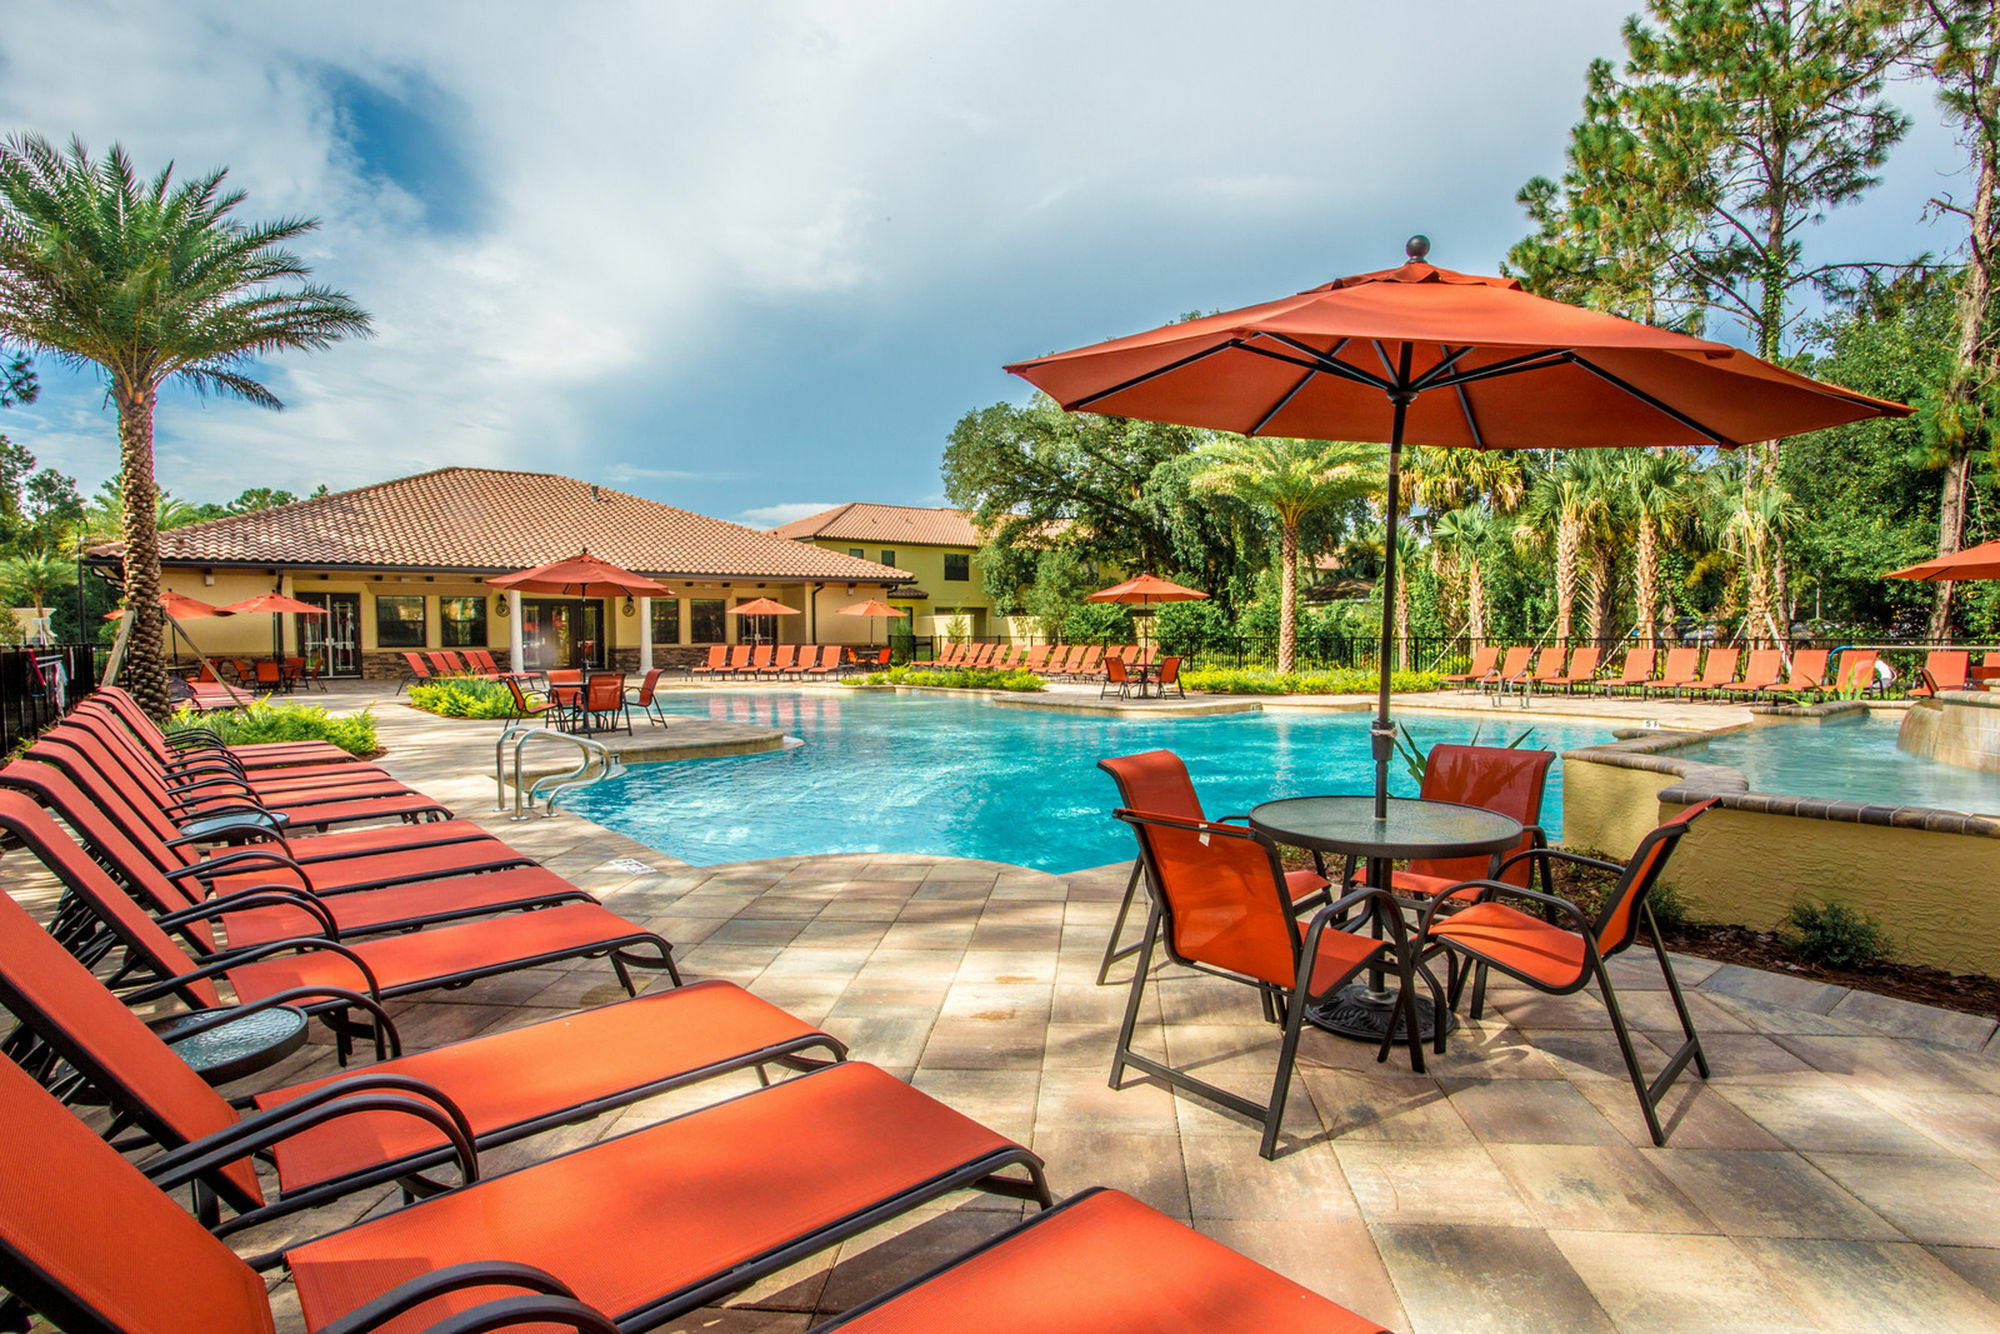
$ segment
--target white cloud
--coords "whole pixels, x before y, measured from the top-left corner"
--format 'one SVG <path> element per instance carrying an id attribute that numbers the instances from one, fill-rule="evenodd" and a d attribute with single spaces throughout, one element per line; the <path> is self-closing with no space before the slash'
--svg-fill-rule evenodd
<path id="1" fill-rule="evenodd" d="M 746 526 L 757 528 L 771 528 L 826 511 L 841 502 L 783 503 L 743 510 L 735 516 L 733 521 Z"/>
<path id="2" fill-rule="evenodd" d="M 1022 390 L 997 371 L 1005 361 L 1394 262 L 1407 231 L 1432 230 L 1442 264 L 1488 268 L 1521 228 L 1512 193 L 1528 174 L 1556 169 L 1589 56 L 1614 52 L 1622 6 L 1563 8 L 1561 23 L 1535 22 L 1515 6 L 1455 2 L 1406 7 L 1007 3 L 624 3 L 567 12 L 529 4 L 276 6 L 47 0 L 12 5 L 0 34 L 0 126 L 130 147 L 143 169 L 229 165 L 252 218 L 312 213 L 325 225 L 303 248 L 322 278 L 352 293 L 375 318 L 377 337 L 266 368 L 286 413 L 169 398 L 158 417 L 161 480 L 180 496 L 225 497 L 250 484 L 340 487 L 449 463 L 554 469 L 641 487 L 665 500 L 724 513 L 786 487 L 853 494 L 858 473 L 876 500 L 913 500 L 934 489 L 940 440 L 960 412 Z M 478 196 L 462 227 L 430 227 L 423 164 L 386 174 L 355 151 L 353 114 L 334 100 L 344 83 L 392 100 L 408 89 Z M 45 403 L 0 428 L 92 486 L 116 457 L 111 416 L 86 382 L 49 372 Z M 1881 205 L 1889 225 L 1911 233 L 1915 208 Z"/>

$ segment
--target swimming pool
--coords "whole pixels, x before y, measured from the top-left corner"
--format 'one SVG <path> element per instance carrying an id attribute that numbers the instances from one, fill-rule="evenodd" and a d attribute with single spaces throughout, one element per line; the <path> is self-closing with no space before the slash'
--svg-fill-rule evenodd
<path id="1" fill-rule="evenodd" d="M 1170 748 L 1185 758 L 1209 814 L 1243 813 L 1258 802 L 1288 796 L 1371 790 L 1367 713 L 1273 712 L 1175 720 L 1085 715 L 993 706 L 977 698 L 861 692 L 744 691 L 664 695 L 665 710 L 769 725 L 804 740 L 803 747 L 760 755 L 637 766 L 624 777 L 581 790 L 564 802 L 566 808 L 697 866 L 786 855 L 871 851 L 952 855 L 1065 872 L 1130 857 L 1132 835 L 1110 818 L 1116 785 L 1094 765 L 1102 758 L 1158 748 Z M 1604 727 L 1538 723 L 1528 745 L 1564 750 L 1611 740 Z M 1475 719 L 1413 713 L 1404 718 L 1421 744 L 1472 739 Z M 1555 838 L 1561 822 L 1561 766 L 1552 769 L 1542 821 Z M 1509 719 L 1486 721 L 1484 739 L 1502 745 L 1529 724 Z M 1416 784 L 1399 760 L 1391 768 L 1393 791 L 1414 796 Z"/>
<path id="2" fill-rule="evenodd" d="M 1699 747 L 1675 752 L 1688 758 L 1730 766 L 1743 773 L 1751 791 L 1931 808 L 1975 814 L 2000 814 L 2000 777 L 1941 763 L 1900 750 L 1897 745 L 1899 718 L 1854 714 L 1816 722 L 1768 724 L 1721 736 Z"/>

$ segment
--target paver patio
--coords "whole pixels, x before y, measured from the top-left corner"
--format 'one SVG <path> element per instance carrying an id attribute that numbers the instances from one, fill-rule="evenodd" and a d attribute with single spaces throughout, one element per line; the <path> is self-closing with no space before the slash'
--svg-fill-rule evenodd
<path id="1" fill-rule="evenodd" d="M 446 723 L 392 704 L 378 709 L 391 772 L 459 809 L 675 944 L 687 975 L 730 978 L 850 1043 L 855 1057 L 875 1062 L 1044 1154 L 1057 1192 L 1114 1184 L 1392 1328 L 1406 1330 L 2000 1330 L 2000 1071 L 1990 1022 L 1919 1027 L 1938 1042 L 1903 1036 L 1903 1010 L 1800 989 L 1799 980 L 1685 959 L 1679 964 L 1716 1076 L 1705 1085 L 1688 1075 L 1670 1097 L 1671 1147 L 1652 1148 L 1599 1005 L 1496 985 L 1485 1020 L 1466 1022 L 1426 1076 L 1413 1076 L 1401 1051 L 1379 1066 L 1372 1046 L 1308 1033 L 1278 1161 L 1262 1162 L 1249 1123 L 1140 1079 L 1115 1092 L 1104 1083 L 1126 988 L 1092 984 L 1127 866 L 1055 875 L 987 862 L 907 855 L 792 857 L 694 869 L 571 815 L 517 824 L 492 815 L 492 724 Z M 925 1210 L 893 1236 L 873 1234 L 761 1285 L 741 1300 L 669 1328 L 709 1331 L 798 1331 L 1006 1225 L 1023 1206 L 985 1197 Z M 1254 1098 L 1267 1090 L 1277 1041 L 1248 988 L 1167 970 L 1145 1003 L 1139 1042 Z M 424 1047 L 623 995 L 602 963 L 507 976 L 394 1007 L 407 1045 Z M 602 1137 L 755 1084 L 746 1074 L 486 1156 L 494 1170 Z M 1613 969 L 1638 1028 L 1664 1031 L 1673 1021 L 1649 957 L 1636 950 Z M 375 1196 L 244 1236 L 243 1249 L 344 1222 L 390 1202 Z M 331 1067 L 330 1049 L 315 1045 L 264 1077 L 272 1084 Z M 18 854 L 5 860 L 10 890 L 33 893 Z"/>

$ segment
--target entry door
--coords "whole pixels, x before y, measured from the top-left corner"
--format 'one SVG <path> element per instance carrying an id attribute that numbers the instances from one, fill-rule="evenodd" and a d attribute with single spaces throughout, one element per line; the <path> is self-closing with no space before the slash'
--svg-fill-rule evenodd
<path id="1" fill-rule="evenodd" d="M 584 604 L 581 627 L 577 623 L 578 604 L 575 600 L 524 599 L 522 605 L 523 650 L 528 670 L 569 669 L 579 667 L 602 667 L 604 663 L 604 645 L 601 638 L 602 604 L 594 600 Z"/>
<path id="2" fill-rule="evenodd" d="M 318 656 L 324 664 L 326 675 L 334 677 L 360 677 L 360 632 L 361 596 L 354 593 L 304 593 L 298 594 L 300 601 L 327 608 L 328 614 L 322 617 L 300 615 L 295 618 L 298 638 L 308 659 Z"/>

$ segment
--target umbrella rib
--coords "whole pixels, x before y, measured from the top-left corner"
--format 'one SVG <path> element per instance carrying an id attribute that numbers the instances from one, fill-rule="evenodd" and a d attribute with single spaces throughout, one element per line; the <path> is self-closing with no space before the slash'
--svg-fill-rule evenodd
<path id="1" fill-rule="evenodd" d="M 1486 379 L 1544 369 L 1566 364 L 1575 359 L 1575 354 L 1567 350 L 1542 349 L 1468 371 L 1446 375 L 1426 387 L 1438 387 L 1471 383 Z"/>
<path id="2" fill-rule="evenodd" d="M 1571 353 L 1570 358 L 1576 364 L 1683 426 L 1703 436 L 1712 444 L 1722 446 L 1736 443 L 1695 419 L 1663 402 L 1612 373 L 1595 365 L 1582 356 Z"/>
<path id="3" fill-rule="evenodd" d="M 1457 363 L 1472 351 L 1473 347 L 1469 345 L 1452 352 L 1448 345 L 1441 345 L 1445 354 L 1436 365 L 1418 377 L 1412 384 L 1412 388 L 1419 391 L 1431 387 L 1436 380 L 1450 373 Z"/>
<path id="4" fill-rule="evenodd" d="M 1108 388 L 1086 396 L 1073 403 L 1063 405 L 1066 411 L 1086 410 L 1106 399 L 1186 367 L 1221 352 L 1243 345 L 1240 340 L 1232 339 L 1227 342 L 1195 353 Z"/>
<path id="5" fill-rule="evenodd" d="M 1462 383 L 1452 385 L 1457 396 L 1475 447 L 1483 450 L 1486 446 L 1464 386 Z"/>
<path id="6" fill-rule="evenodd" d="M 1263 430 L 1313 379 L 1318 372 L 1316 368 L 1308 368 L 1305 373 L 1295 385 L 1254 424 L 1247 434 L 1251 436 L 1258 436 Z"/>
<path id="7" fill-rule="evenodd" d="M 1336 356 L 1349 340 L 1342 339 L 1331 352 L 1324 353 L 1287 335 L 1260 331 L 1258 336 L 1271 338 L 1311 359 L 1310 365 L 1323 372 L 1356 381 L 1385 391 L 1392 387 L 1390 382 L 1340 360 Z M 1295 365 L 1305 364 L 1246 342 L 1241 345 L 1244 350 Z"/>

